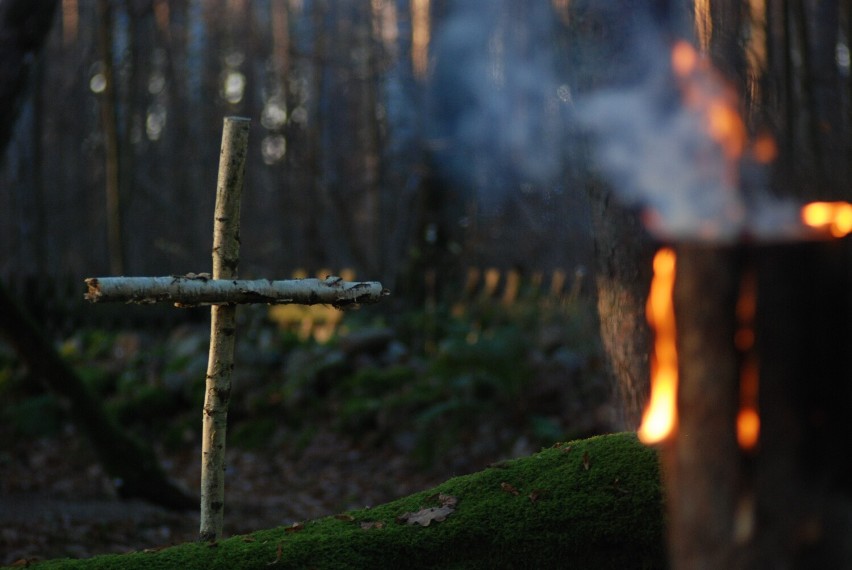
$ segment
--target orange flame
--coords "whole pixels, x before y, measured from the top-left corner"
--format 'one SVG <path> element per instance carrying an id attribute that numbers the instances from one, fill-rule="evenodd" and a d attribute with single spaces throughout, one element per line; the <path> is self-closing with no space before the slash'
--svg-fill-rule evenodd
<path id="1" fill-rule="evenodd" d="M 647 444 L 657 443 L 665 440 L 673 434 L 677 423 L 676 403 L 678 374 L 675 320 L 673 303 L 676 257 L 675 252 L 669 248 L 663 248 L 656 253 L 653 263 L 654 274 L 646 307 L 647 318 L 654 332 L 654 348 L 651 360 L 651 397 L 638 432 L 639 440 Z"/>
<path id="2" fill-rule="evenodd" d="M 688 41 L 676 41 L 672 49 L 672 67 L 676 76 L 680 79 L 686 105 L 691 108 L 703 118 L 708 135 L 721 147 L 726 157 L 731 160 L 741 158 L 748 143 L 747 129 L 738 109 L 739 99 L 736 92 L 710 64 L 706 58 L 701 56 Z"/>
<path id="3" fill-rule="evenodd" d="M 684 41 L 677 41 L 672 48 L 672 66 L 674 73 L 680 77 L 684 77 L 692 73 L 696 68 L 698 64 L 698 54 L 688 42 Z"/>
<path id="4" fill-rule="evenodd" d="M 845 202 L 815 202 L 805 205 L 802 209 L 801 214 L 803 222 L 807 225 L 814 228 L 828 231 L 833 237 L 840 238 L 852 233 L 852 204 Z"/>
<path id="5" fill-rule="evenodd" d="M 736 309 L 738 325 L 734 340 L 735 347 L 744 357 L 740 370 L 740 406 L 737 417 L 736 425 L 737 440 L 740 448 L 749 452 L 755 448 L 758 442 L 760 430 L 760 417 L 758 411 L 758 392 L 759 372 L 757 358 L 754 351 L 754 320 L 756 312 L 756 278 L 754 272 L 748 271 L 742 278 Z"/>

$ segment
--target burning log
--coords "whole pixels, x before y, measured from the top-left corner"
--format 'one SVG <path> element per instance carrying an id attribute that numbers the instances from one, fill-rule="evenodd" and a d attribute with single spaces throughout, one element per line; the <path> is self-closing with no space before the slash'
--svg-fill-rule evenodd
<path id="1" fill-rule="evenodd" d="M 647 315 L 655 332 L 650 403 L 638 433 L 643 442 L 659 446 L 667 498 L 669 555 L 673 568 L 852 568 L 852 455 L 844 452 L 848 418 L 852 416 L 852 273 L 848 235 L 852 230 L 852 204 L 820 201 L 802 208 L 770 191 L 767 165 L 776 159 L 780 150 L 768 133 L 752 133 L 740 113 L 743 105 L 735 87 L 702 55 L 686 42 L 674 42 L 665 75 L 631 89 L 605 92 L 586 105 L 582 120 L 597 134 L 598 156 L 630 205 L 641 207 L 647 231 L 677 252 L 656 258 Z M 656 95 L 657 81 L 680 93 L 680 106 Z"/>
<path id="2" fill-rule="evenodd" d="M 677 267 L 673 301 L 677 327 L 678 380 L 675 431 L 659 445 L 667 497 L 670 559 L 674 568 L 852 567 L 852 555 L 846 545 L 852 529 L 852 457 L 843 451 L 847 444 L 847 420 L 852 414 L 852 385 L 848 382 L 852 364 L 852 272 L 848 244 L 847 240 L 753 245 L 680 244 L 677 248 Z"/>

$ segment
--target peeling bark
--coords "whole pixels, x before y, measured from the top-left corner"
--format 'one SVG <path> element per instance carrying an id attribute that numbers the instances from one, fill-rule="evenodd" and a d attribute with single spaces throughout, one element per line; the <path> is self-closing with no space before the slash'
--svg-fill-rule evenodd
<path id="1" fill-rule="evenodd" d="M 216 541 L 222 536 L 224 508 L 224 463 L 228 407 L 231 388 L 236 321 L 236 305 L 214 305 L 211 309 L 211 334 L 203 415 L 201 490 L 200 540 Z M 239 260 L 240 199 L 242 191 L 248 142 L 249 119 L 227 117 L 224 122 L 214 217 L 213 279 L 236 279 Z"/>
<path id="2" fill-rule="evenodd" d="M 216 305 L 261 303 L 276 304 L 327 304 L 339 308 L 344 308 L 359 304 L 369 304 L 377 302 L 389 293 L 377 282 L 349 282 L 333 276 L 322 279 L 266 280 L 216 280 L 195 276 L 169 276 L 165 277 L 111 277 L 89 278 L 85 280 L 88 290 L 84 298 L 92 303 L 119 302 L 146 304 L 169 302 L 181 307 L 188 307 L 206 304 Z"/>

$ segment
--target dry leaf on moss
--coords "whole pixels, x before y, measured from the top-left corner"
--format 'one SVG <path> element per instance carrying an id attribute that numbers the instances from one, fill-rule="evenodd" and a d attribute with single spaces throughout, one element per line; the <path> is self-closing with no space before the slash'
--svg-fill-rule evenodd
<path id="1" fill-rule="evenodd" d="M 360 528 L 364 530 L 379 529 L 384 528 L 384 521 L 365 521 L 360 523 Z"/>
<path id="2" fill-rule="evenodd" d="M 502 490 L 506 492 L 516 496 L 519 495 L 519 491 L 516 488 L 510 484 L 506 482 L 502 482 L 500 485 Z"/>
<path id="3" fill-rule="evenodd" d="M 456 497 L 448 495 L 442 493 L 437 496 L 438 500 L 442 506 L 454 506 L 457 504 L 458 500 Z"/>
<path id="4" fill-rule="evenodd" d="M 438 522 L 442 522 L 453 512 L 458 501 L 456 497 L 439 493 L 438 498 L 442 506 L 436 507 L 424 508 L 414 513 L 408 512 L 397 517 L 396 521 L 401 524 L 407 524 L 411 525 L 418 524 L 425 527 L 430 525 L 433 521 Z"/>
<path id="5" fill-rule="evenodd" d="M 454 506 L 446 505 L 448 506 L 425 508 L 413 513 L 409 512 L 399 516 L 396 520 L 401 524 L 405 523 L 411 525 L 418 524 L 425 527 L 430 525 L 432 521 L 441 522 L 454 511 Z"/>

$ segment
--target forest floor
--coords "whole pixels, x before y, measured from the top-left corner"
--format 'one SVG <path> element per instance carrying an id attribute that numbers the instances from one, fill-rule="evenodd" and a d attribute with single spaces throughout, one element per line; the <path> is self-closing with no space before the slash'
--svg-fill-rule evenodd
<path id="1" fill-rule="evenodd" d="M 226 481 L 225 536 L 240 534 L 381 504 L 436 485 L 451 477 L 482 470 L 491 463 L 531 454 L 560 441 L 619 430 L 608 381 L 602 371 L 592 306 L 528 304 L 495 311 L 489 303 L 478 313 L 470 306 L 462 316 L 434 319 L 443 328 L 416 320 L 387 334 L 383 328 L 353 326 L 348 335 L 327 345 L 293 340 L 262 324 L 239 336 L 235 383 L 241 387 L 232 399 L 229 423 Z M 55 399 L 44 395 L 8 350 L 0 354 L 0 565 L 65 557 L 78 558 L 164 547 L 198 539 L 198 511 L 175 512 L 139 500 L 121 500 L 90 444 L 68 421 Z M 151 333 L 80 332 L 59 344 L 61 352 L 127 430 L 152 443 L 168 476 L 195 496 L 200 481 L 200 413 L 208 331 L 202 326 L 177 329 L 163 340 Z M 429 357 L 414 349 L 420 330 L 432 330 L 439 340 Z"/>
<path id="2" fill-rule="evenodd" d="M 197 539 L 199 522 L 198 511 L 173 511 L 138 500 L 118 499 L 113 483 L 100 466 L 88 442 L 69 423 L 56 436 L 15 442 L 0 451 L 0 566 L 62 557 L 83 558 L 106 553 L 121 553 L 168 546 Z M 317 432 L 306 446 L 282 446 L 259 450 L 229 449 L 227 462 L 225 532 L 229 536 L 321 517 L 352 509 L 381 504 L 436 485 L 453 476 L 479 471 L 495 461 L 532 454 L 539 449 L 521 437 L 507 452 L 482 451 L 465 445 L 454 450 L 451 457 L 440 457 L 430 467 L 390 446 L 356 445 L 351 439 L 329 431 Z M 172 479 L 187 490 L 198 490 L 200 475 L 199 445 L 159 453 L 162 464 Z M 601 409 L 589 410 L 589 422 L 605 428 L 600 419 Z"/>
<path id="3" fill-rule="evenodd" d="M 121 553 L 196 540 L 199 520 L 197 511 L 175 512 L 139 500 L 120 500 L 87 444 L 69 425 L 59 437 L 28 441 L 2 452 L 0 459 L 0 564 L 64 557 L 82 558 L 105 553 Z M 287 449 L 255 451 L 232 449 L 228 453 L 227 494 L 225 529 L 227 535 L 240 534 L 382 503 L 437 484 L 454 474 L 435 469 L 424 472 L 416 463 L 390 451 L 373 448 L 362 450 L 333 433 L 318 434 L 296 457 Z M 200 465 L 197 449 L 189 449 L 160 456 L 170 476 L 186 489 L 198 489 Z M 520 455 L 534 450 L 518 449 Z"/>

